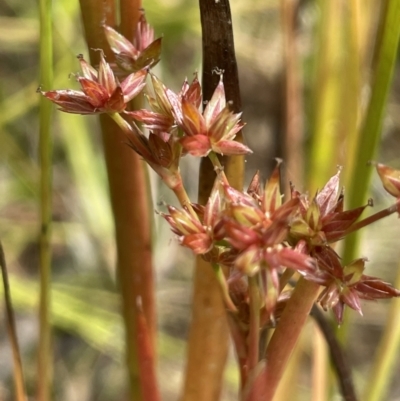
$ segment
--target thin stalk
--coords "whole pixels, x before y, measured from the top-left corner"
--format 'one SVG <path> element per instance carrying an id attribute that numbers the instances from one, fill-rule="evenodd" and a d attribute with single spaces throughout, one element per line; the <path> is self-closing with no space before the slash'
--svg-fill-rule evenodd
<path id="1" fill-rule="evenodd" d="M 400 199 L 398 199 L 395 204 L 391 205 L 391 206 L 380 211 L 354 224 L 348 229 L 344 235 L 347 235 L 355 232 L 373 223 L 378 221 L 383 218 L 388 216 L 396 212 L 400 209 Z"/>
<path id="2" fill-rule="evenodd" d="M 287 363 L 297 341 L 319 291 L 319 285 L 307 281 L 303 278 L 300 278 L 271 338 L 267 348 L 266 356 L 267 364 L 265 375 L 266 385 L 266 392 L 262 401 L 270 401 L 272 400 Z"/>
<path id="3" fill-rule="evenodd" d="M 228 322 L 232 341 L 234 345 L 238 363 L 240 377 L 239 390 L 239 394 L 241 394 L 247 381 L 248 375 L 247 356 L 248 348 L 245 336 L 238 323 L 234 314 L 230 313 L 228 316 Z"/>
<path id="4" fill-rule="evenodd" d="M 168 187 L 173 191 L 176 196 L 182 207 L 188 210 L 194 218 L 198 219 L 198 217 L 194 210 L 192 206 L 191 201 L 183 185 L 182 178 L 179 171 L 175 172 L 172 181 L 165 168 L 158 166 L 154 165 L 148 161 L 149 166 L 153 168 L 160 176 Z M 131 138 L 135 135 L 131 126 L 121 115 L 117 113 L 114 113 L 109 115 L 118 125 L 128 138 Z"/>
<path id="5" fill-rule="evenodd" d="M 221 293 L 226 307 L 228 311 L 235 313 L 237 312 L 237 309 L 231 298 L 229 294 L 229 290 L 227 282 L 223 271 L 220 265 L 215 263 L 213 265 L 213 269 L 215 273 L 216 278 L 219 284 L 221 289 Z"/>
<path id="6" fill-rule="evenodd" d="M 228 352 L 228 334 L 229 328 L 227 323 L 225 307 L 221 297 L 219 285 L 211 268 L 202 258 L 197 257 L 194 285 L 193 308 L 187 355 L 187 367 L 183 392 L 182 401 L 219 401 L 222 385 L 222 376 Z M 233 102 L 233 112 L 241 111 L 241 106 L 237 66 L 235 54 L 230 6 L 228 0 L 199 0 L 202 36 L 203 70 L 202 78 L 203 100 L 209 101 L 220 78 L 212 72 L 217 68 L 224 70 L 224 82 L 226 99 Z M 199 203 L 206 204 L 215 180 L 215 172 L 212 164 L 209 159 L 205 158 L 201 160 L 199 182 Z M 232 186 L 238 189 L 243 187 L 244 157 L 230 157 L 226 162 L 224 169 L 228 179 Z M 240 133 L 235 139 L 241 140 Z"/>
<path id="7" fill-rule="evenodd" d="M 52 150 L 51 123 L 52 105 L 42 96 L 40 102 L 40 128 L 39 147 L 40 169 L 40 232 L 39 236 L 40 256 L 40 289 L 39 312 L 39 340 L 37 360 L 37 401 L 50 401 L 53 379 L 52 362 L 53 356 L 52 347 L 50 317 L 50 308 L 51 298 L 50 294 L 51 278 L 51 233 L 52 211 Z M 40 14 L 40 83 L 47 89 L 52 87 L 53 75 L 52 65 L 53 61 L 52 42 L 52 11 L 51 0 L 40 0 L 39 4 Z"/>
<path id="8" fill-rule="evenodd" d="M 285 124 L 284 147 L 284 159 L 287 165 L 286 170 L 290 175 L 291 181 L 302 187 L 303 181 L 304 164 L 303 145 L 304 134 L 303 131 L 303 114 L 301 96 L 301 88 L 299 64 L 298 55 L 296 45 L 296 31 L 295 27 L 296 19 L 296 12 L 298 5 L 298 0 L 281 0 L 281 19 L 283 43 L 283 54 L 285 70 Z"/>
<path id="9" fill-rule="evenodd" d="M 10 340 L 12 351 L 14 367 L 14 371 L 13 375 L 15 390 L 15 401 L 25 401 L 27 400 L 24 382 L 23 370 L 22 368 L 21 355 L 18 342 L 14 313 L 12 305 L 11 295 L 8 277 L 6 262 L 2 244 L 0 241 L 0 266 L 2 274 L 7 322 L 7 329 Z"/>
<path id="10" fill-rule="evenodd" d="M 327 345 L 319 328 L 315 324 L 311 328 L 312 332 L 312 370 L 311 401 L 317 401 L 326 400 L 329 391 L 328 382 L 328 360 Z"/>
<path id="11" fill-rule="evenodd" d="M 148 365 L 146 361 L 142 361 L 137 338 L 138 328 L 138 319 L 137 300 L 141 299 L 143 311 L 153 347 L 156 328 L 152 258 L 152 248 L 150 216 L 146 175 L 147 171 L 145 164 L 133 151 L 123 144 L 124 132 L 106 115 L 102 115 L 100 119 L 103 145 L 105 156 L 115 228 L 118 261 L 117 266 L 117 272 L 122 298 L 122 310 L 125 328 L 127 369 L 129 374 L 130 394 L 130 399 L 136 401 L 144 400 L 146 391 L 141 380 L 146 371 L 150 374 L 153 367 Z M 115 6 L 114 1 L 80 0 L 87 44 L 90 51 L 91 61 L 94 66 L 98 61 L 98 54 L 91 49 L 101 48 L 105 51 L 108 61 L 113 61 L 113 56 L 106 41 L 102 27 L 104 23 L 115 27 Z"/>
<path id="12" fill-rule="evenodd" d="M 372 169 L 366 165 L 374 158 L 378 148 L 389 90 L 397 57 L 397 52 L 400 35 L 400 0 L 387 0 L 380 3 L 382 17 L 380 23 L 378 35 L 375 45 L 372 70 L 371 93 L 359 135 L 360 140 L 355 150 L 355 154 L 353 158 L 356 162 L 349 178 L 348 205 L 349 209 L 359 206 L 365 202 L 369 185 L 371 180 Z M 359 248 L 360 235 L 355 233 L 347 236 L 344 243 L 343 260 L 345 264 L 355 259 Z M 345 319 L 344 324 L 338 332 L 340 342 L 345 343 L 348 333 L 349 319 Z"/>
<path id="13" fill-rule="evenodd" d="M 377 150 L 382 129 L 382 124 L 397 55 L 397 51 L 400 35 L 400 0 L 388 0 L 382 2 L 383 12 L 383 16 L 380 27 L 380 33 L 376 42 L 374 60 L 373 76 L 371 86 L 371 95 L 362 125 L 360 138 L 362 138 L 355 150 L 356 153 L 354 158 L 357 162 L 348 181 L 352 184 L 349 188 L 348 205 L 350 209 L 362 204 L 365 202 L 368 187 L 371 179 L 372 169 L 367 166 L 368 161 L 374 158 Z M 358 248 L 358 238 L 354 235 L 346 237 L 344 252 L 343 256 L 345 263 L 353 259 Z"/>
<path id="14" fill-rule="evenodd" d="M 376 354 L 372 368 L 367 380 L 362 399 L 366 401 L 377 401 L 387 399 L 387 392 L 390 380 L 394 378 L 395 365 L 398 360 L 400 341 L 400 298 L 392 300 L 383 335 L 380 341 Z M 400 265 L 399 263 L 395 287 L 400 288 Z"/>
<path id="15" fill-rule="evenodd" d="M 161 401 L 160 392 L 157 383 L 157 377 L 155 360 L 156 358 L 152 335 L 150 331 L 140 303 L 138 298 L 136 314 L 137 320 L 136 324 L 137 330 L 137 337 L 136 339 L 138 347 L 138 352 L 140 363 L 147 365 L 146 369 L 142 368 L 139 373 L 142 390 L 143 399 L 147 401 Z"/>
<path id="16" fill-rule="evenodd" d="M 306 180 L 307 186 L 313 193 L 330 175 L 335 155 L 332 150 L 335 149 L 337 132 L 337 117 L 340 105 L 340 94 L 339 90 L 342 77 L 340 73 L 340 59 L 342 46 L 341 41 L 341 36 L 343 16 L 343 1 L 329 2 L 319 0 L 320 12 L 320 19 L 317 32 L 318 44 L 318 50 L 315 54 L 315 61 L 316 69 L 313 85 L 314 95 L 310 106 L 312 113 L 310 127 L 309 153 L 306 159 L 308 163 Z"/>
<path id="17" fill-rule="evenodd" d="M 248 363 L 249 374 L 257 366 L 259 358 L 260 330 L 260 306 L 261 302 L 259 289 L 258 276 L 248 278 L 249 291 L 250 313 L 249 334 L 248 338 L 249 340 Z"/>
<path id="18" fill-rule="evenodd" d="M 292 269 L 287 268 L 280 277 L 279 280 L 279 291 L 282 292 L 284 288 L 289 282 L 295 273 L 296 272 Z"/>
<path id="19" fill-rule="evenodd" d="M 273 401 L 290 401 L 297 400 L 296 396 L 298 392 L 298 388 L 293 384 L 298 382 L 299 371 L 300 371 L 302 364 L 301 364 L 304 351 L 304 344 L 306 337 L 308 340 L 307 332 L 303 331 L 302 335 L 301 335 L 299 340 L 294 349 L 291 357 L 276 391 Z"/>
<path id="20" fill-rule="evenodd" d="M 324 316 L 320 309 L 314 304 L 310 314 L 315 320 L 324 336 L 327 344 L 329 346 L 331 361 L 336 372 L 343 399 L 346 401 L 357 401 L 357 399 L 353 382 L 351 369 L 340 344 L 335 335 L 334 330 Z"/>
<path id="21" fill-rule="evenodd" d="M 120 0 L 120 33 L 124 36 L 131 41 L 135 37 L 137 24 L 139 20 L 142 4 L 142 0 Z"/>
<path id="22" fill-rule="evenodd" d="M 358 145 L 360 132 L 358 127 L 360 112 L 361 80 L 361 61 L 362 57 L 360 44 L 361 36 L 360 28 L 361 22 L 360 11 L 361 7 L 360 0 L 349 0 L 345 15 L 345 23 L 346 37 L 343 43 L 346 52 L 346 56 L 342 66 L 342 70 L 346 75 L 346 80 L 342 81 L 341 89 L 342 93 L 341 99 L 342 107 L 341 106 L 339 117 L 342 122 L 339 137 L 346 145 L 345 160 L 340 160 L 340 149 L 338 149 L 338 159 L 344 167 L 345 181 L 346 188 L 352 187 L 349 179 L 356 163 L 355 152 Z"/>
<path id="23" fill-rule="evenodd" d="M 219 400 L 223 381 L 223 372 L 228 350 L 228 326 L 226 309 L 221 294 L 221 290 L 211 266 L 199 255 L 196 260 L 196 267 L 194 281 L 192 315 L 192 323 L 190 328 L 186 372 L 182 401 L 213 401 Z"/>
<path id="24" fill-rule="evenodd" d="M 219 174 L 221 178 L 224 183 L 225 184 L 229 185 L 229 184 L 228 180 L 224 171 L 224 167 L 222 165 L 216 153 L 212 151 L 212 152 L 209 153 L 208 157 L 212 164 L 217 174 Z"/>

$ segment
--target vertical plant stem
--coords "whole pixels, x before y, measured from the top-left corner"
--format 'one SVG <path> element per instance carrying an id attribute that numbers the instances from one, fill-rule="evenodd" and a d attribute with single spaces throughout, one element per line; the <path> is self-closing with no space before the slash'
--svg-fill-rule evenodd
<path id="1" fill-rule="evenodd" d="M 267 364 L 265 376 L 266 384 L 266 392 L 262 401 L 271 401 L 283 374 L 287 363 L 311 309 L 319 290 L 319 285 L 309 282 L 302 278 L 300 278 L 273 334 L 267 348 L 266 356 Z"/>
<path id="2" fill-rule="evenodd" d="M 255 368 L 258 362 L 259 358 L 260 329 L 260 300 L 259 285 L 257 276 L 248 278 L 249 288 L 250 315 L 249 332 L 249 346 L 248 367 L 250 372 Z"/>
<path id="3" fill-rule="evenodd" d="M 108 175 L 111 201 L 114 218 L 117 249 L 117 272 L 122 298 L 122 309 L 125 327 L 127 368 L 129 373 L 130 395 L 130 400 L 135 401 L 143 400 L 149 389 L 143 388 L 147 383 L 141 381 L 145 374 L 150 375 L 154 367 L 146 361 L 141 361 L 142 353 L 138 352 L 137 333 L 138 312 L 137 303 L 141 299 L 145 321 L 151 337 L 150 343 L 154 349 L 154 335 L 156 328 L 152 258 L 151 230 L 147 178 L 147 170 L 143 161 L 123 143 L 124 135 L 121 130 L 109 116 L 103 114 L 100 118 L 103 144 Z M 80 0 L 88 49 L 101 48 L 105 51 L 108 61 L 112 60 L 113 56 L 108 47 L 102 27 L 104 23 L 115 27 L 115 5 L 113 1 Z M 91 60 L 94 65 L 98 61 L 98 53 L 91 51 Z M 132 11 L 139 9 L 139 3 L 131 7 Z M 156 386 L 156 382 L 151 385 Z"/>
<path id="4" fill-rule="evenodd" d="M 135 37 L 137 24 L 139 20 L 142 4 L 142 0 L 120 0 L 120 33 L 124 36 L 131 41 Z"/>
<path id="5" fill-rule="evenodd" d="M 330 323 L 326 319 L 318 306 L 314 305 L 310 314 L 315 320 L 325 339 L 330 351 L 331 361 L 336 372 L 342 396 L 345 401 L 357 401 L 357 399 L 353 382 L 351 369 L 342 348 L 335 335 L 335 332 Z"/>
<path id="6" fill-rule="evenodd" d="M 356 163 L 355 154 L 359 141 L 359 137 L 360 133 L 358 127 L 360 112 L 361 80 L 360 78 L 361 72 L 361 66 L 360 27 L 361 23 L 360 18 L 360 9 L 361 7 L 360 0 L 349 0 L 345 16 L 345 27 L 347 34 L 343 44 L 346 46 L 346 59 L 342 66 L 343 73 L 346 73 L 347 78 L 343 83 L 341 87 L 342 93 L 341 99 L 342 105 L 339 116 L 342 121 L 340 137 L 341 136 L 343 143 L 346 143 L 346 149 L 345 160 L 341 161 L 339 157 L 340 163 L 344 165 L 345 182 L 346 188 L 351 188 L 351 183 L 349 180 Z"/>
<path id="7" fill-rule="evenodd" d="M 221 292 L 224 302 L 225 306 L 227 310 L 234 313 L 238 311 L 230 296 L 229 291 L 227 280 L 221 267 L 219 264 L 213 263 L 213 269 L 215 273 L 216 278 L 220 286 Z"/>
<path id="8" fill-rule="evenodd" d="M 153 338 L 151 334 L 142 309 L 138 297 L 137 302 L 137 308 L 136 312 L 137 320 L 136 324 L 138 352 L 140 362 L 147 365 L 147 369 L 140 369 L 140 377 L 143 399 L 146 401 L 161 401 L 160 394 L 157 383 L 157 377 L 155 359 L 156 358 L 155 349 L 153 342 Z"/>
<path id="9" fill-rule="evenodd" d="M 379 31 L 374 50 L 373 71 L 371 85 L 371 94 L 362 124 L 358 143 L 355 152 L 354 158 L 356 162 L 349 177 L 348 205 L 350 209 L 361 205 L 366 199 L 373 169 L 367 165 L 368 161 L 374 158 L 379 144 L 384 114 L 386 107 L 387 99 L 395 65 L 400 34 L 400 0 L 388 0 L 381 2 L 382 14 Z M 356 258 L 359 245 L 360 236 L 357 232 L 347 236 L 344 243 L 343 260 L 345 264 Z M 340 342 L 345 343 L 348 332 L 348 324 L 345 318 L 345 323 L 338 332 Z"/>
<path id="10" fill-rule="evenodd" d="M 283 51 L 285 70 L 285 106 L 286 104 L 285 117 L 284 156 L 286 164 L 286 169 L 290 176 L 290 180 L 299 186 L 303 185 L 304 160 L 303 149 L 303 118 L 301 96 L 301 89 L 298 58 L 296 46 L 296 33 L 295 29 L 296 11 L 298 4 L 298 0 L 281 0 L 281 11 L 283 38 Z"/>
<path id="11" fill-rule="evenodd" d="M 52 140 L 50 131 L 52 104 L 41 96 L 40 103 L 40 130 L 39 147 L 40 169 L 40 232 L 39 236 L 40 256 L 40 289 L 39 312 L 39 334 L 37 382 L 37 401 L 50 401 L 51 395 L 53 377 L 52 364 L 53 355 L 52 348 L 50 318 L 50 307 L 51 299 L 50 295 L 51 275 L 51 231 L 52 209 Z M 52 65 L 53 60 L 52 49 L 52 29 L 51 0 L 40 0 L 39 4 L 40 10 L 40 83 L 47 89 L 52 87 L 53 76 Z"/>
<path id="12" fill-rule="evenodd" d="M 318 44 L 318 50 L 315 54 L 316 70 L 313 85 L 314 94 L 310 108 L 312 112 L 309 151 L 307 157 L 308 165 L 306 171 L 307 175 L 306 179 L 308 188 L 312 192 L 322 185 L 331 173 L 332 166 L 335 162 L 335 153 L 331 150 L 336 148 L 338 127 L 339 95 L 340 82 L 342 78 L 340 74 L 341 48 L 341 34 L 343 11 L 343 2 L 339 0 L 333 3 L 320 0 L 320 19 L 317 32 Z"/>
<path id="13" fill-rule="evenodd" d="M 328 358 L 327 347 L 321 332 L 319 328 L 315 324 L 310 328 L 313 331 L 312 336 L 313 339 L 312 344 L 313 349 L 312 350 L 313 353 L 312 358 L 312 383 L 311 388 L 312 396 L 311 401 L 315 401 L 326 400 L 329 391 L 328 380 Z"/>
<path id="14" fill-rule="evenodd" d="M 228 350 L 228 336 L 229 328 L 227 323 L 225 307 L 222 299 L 218 282 L 209 263 L 198 257 L 196 261 L 192 316 L 187 355 L 187 366 L 182 401 L 219 401 L 224 367 Z M 202 81 L 203 97 L 206 101 L 210 99 L 219 81 L 219 76 L 213 72 L 217 68 L 224 71 L 224 82 L 227 101 L 233 101 L 233 111 L 240 111 L 241 106 L 237 66 L 235 55 L 230 8 L 228 0 L 199 0 L 202 31 L 203 59 L 203 76 Z M 201 162 L 199 182 L 199 203 L 206 204 L 215 179 L 215 173 L 212 163 L 205 157 Z M 243 182 L 244 158 L 239 156 L 230 158 L 225 163 L 225 172 L 232 186 L 241 189 Z M 241 141 L 240 133 L 236 138 Z"/>
<path id="15" fill-rule="evenodd" d="M 185 382 L 182 401 L 216 401 L 220 399 L 220 395 L 223 377 L 223 372 L 228 350 L 227 345 L 228 327 L 225 306 L 220 292 L 220 288 L 210 264 L 198 255 L 196 259 L 196 267 L 194 281 L 194 288 L 192 312 L 192 323 L 190 328 Z"/>
<path id="16" fill-rule="evenodd" d="M 10 340 L 12 351 L 14 367 L 13 370 L 13 375 L 15 390 L 15 401 L 25 401 L 27 400 L 24 382 L 23 372 L 21 358 L 16 329 L 14 313 L 12 303 L 5 256 L 3 247 L 0 241 L 0 267 L 2 274 L 4 291 L 5 307 L 6 307 L 7 329 Z"/>
<path id="17" fill-rule="evenodd" d="M 379 344 L 371 371 L 368 378 L 362 399 L 366 401 L 377 401 L 386 399 L 387 395 L 387 390 L 391 379 L 395 378 L 394 371 L 395 365 L 398 361 L 400 342 L 400 298 L 396 298 L 392 300 L 383 335 Z M 400 265 L 399 263 L 395 287 L 400 288 Z"/>
<path id="18" fill-rule="evenodd" d="M 304 332 L 300 337 L 300 339 L 294 348 L 292 355 L 290 359 L 280 382 L 277 388 L 273 401 L 291 401 L 296 399 L 296 395 L 298 391 L 298 387 L 292 384 L 297 383 L 300 371 L 302 366 L 301 363 L 303 353 L 305 338 L 304 334 L 308 334 Z"/>
<path id="19" fill-rule="evenodd" d="M 350 209 L 362 204 L 366 199 L 367 190 L 371 178 L 372 170 L 367 164 L 368 161 L 374 158 L 378 147 L 386 104 L 396 59 L 400 33 L 400 0 L 386 0 L 383 4 L 383 16 L 375 49 L 373 75 L 371 86 L 371 95 L 362 125 L 360 138 L 362 139 L 355 150 L 355 159 L 357 161 L 351 175 L 348 201 Z M 344 253 L 344 262 L 347 263 L 353 259 L 357 246 L 357 236 L 351 235 L 346 238 Z"/>

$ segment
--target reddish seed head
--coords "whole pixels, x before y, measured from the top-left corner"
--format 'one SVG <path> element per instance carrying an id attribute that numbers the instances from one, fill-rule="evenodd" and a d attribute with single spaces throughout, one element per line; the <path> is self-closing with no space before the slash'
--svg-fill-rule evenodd
<path id="1" fill-rule="evenodd" d="M 105 60 L 103 53 L 101 51 L 99 68 L 98 72 L 86 62 L 81 55 L 78 58 L 80 62 L 83 76 L 76 75 L 76 79 L 81 85 L 81 91 L 71 90 L 64 90 L 42 91 L 40 93 L 59 106 L 61 111 L 78 114 L 120 113 L 125 109 L 127 103 L 140 93 L 145 85 L 145 81 L 147 74 L 147 70 L 142 70 L 130 75 L 120 84 L 112 71 L 110 66 Z"/>

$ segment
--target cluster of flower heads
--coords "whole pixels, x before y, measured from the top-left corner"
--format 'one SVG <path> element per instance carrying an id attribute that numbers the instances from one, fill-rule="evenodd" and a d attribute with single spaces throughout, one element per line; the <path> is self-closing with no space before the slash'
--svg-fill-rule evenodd
<path id="1" fill-rule="evenodd" d="M 262 297 L 261 322 L 266 324 L 278 316 L 288 298 L 282 272 L 297 272 L 305 278 L 323 286 L 318 301 L 325 310 L 332 309 L 338 322 L 342 321 L 345 304 L 361 313 L 360 299 L 375 299 L 399 296 L 400 292 L 387 283 L 364 274 L 365 259 L 358 259 L 345 266 L 331 245 L 362 226 L 358 220 L 367 205 L 348 211 L 344 210 L 344 195 L 339 190 L 339 170 L 312 199 L 292 188 L 290 199 L 283 203 L 279 187 L 279 163 L 264 188 L 257 172 L 245 193 L 230 187 L 222 171 L 218 172 L 212 192 L 206 205 L 188 204 L 180 210 L 169 205 L 167 213 L 162 213 L 181 243 L 213 264 L 226 267 L 229 271 L 228 283 L 230 300 L 241 321 L 247 323 L 249 314 L 249 300 L 245 277 L 257 277 Z M 252 153 L 248 147 L 234 140 L 236 135 L 242 128 L 241 113 L 233 113 L 226 99 L 222 77 L 205 109 L 201 113 L 202 99 L 201 86 L 196 75 L 191 83 L 185 80 L 179 94 L 169 89 L 149 70 L 160 60 L 161 38 L 154 40 L 154 33 L 142 14 L 133 44 L 109 26 L 104 27 L 106 37 L 116 60 L 116 64 L 109 64 L 101 50 L 98 71 L 78 55 L 83 73 L 74 75 L 81 86 L 81 90 L 54 90 L 41 93 L 60 107 L 60 111 L 82 114 L 106 113 L 112 116 L 123 112 L 128 143 L 163 179 L 172 189 L 179 182 L 179 162 L 182 155 L 188 153 L 194 156 L 205 157 L 211 152 L 226 155 L 240 155 Z M 400 212 L 400 173 L 378 163 L 377 169 L 386 190 L 398 199 L 392 212 Z M 153 91 L 145 93 L 150 109 L 128 111 L 127 104 L 144 89 L 149 74 Z M 141 122 L 149 132 L 146 136 L 134 122 Z"/>
<path id="2" fill-rule="evenodd" d="M 230 109 L 230 103 L 226 102 L 222 73 L 220 82 L 203 112 L 199 109 L 202 104 L 201 86 L 196 75 L 190 85 L 186 79 L 179 93 L 174 92 L 165 86 L 150 70 L 160 60 L 161 38 L 154 40 L 154 33 L 142 15 L 139 22 L 134 43 L 125 38 L 111 27 L 105 26 L 104 30 L 111 49 L 115 55 L 116 63 L 107 63 L 104 54 L 100 49 L 100 61 L 98 71 L 87 63 L 82 55 L 78 56 L 83 74 L 73 74 L 81 86 L 81 90 L 63 90 L 41 91 L 43 95 L 59 106 L 61 111 L 78 114 L 123 113 L 125 119 L 130 120 L 128 140 L 130 146 L 168 183 L 174 184 L 173 177 L 178 168 L 180 157 L 187 153 L 200 157 L 206 156 L 211 152 L 227 155 L 239 155 L 252 153 L 248 147 L 234 140 L 235 136 L 242 128 L 241 113 L 233 113 Z M 146 84 L 146 78 L 150 74 L 154 94 L 145 93 L 150 109 L 128 111 L 127 107 L 130 101 L 141 93 Z M 140 122 L 150 132 L 147 136 L 138 128 L 134 121 Z"/>
<path id="3" fill-rule="evenodd" d="M 356 229 L 355 223 L 367 205 L 352 210 L 344 211 L 343 206 L 344 199 L 343 192 L 339 192 L 339 171 L 312 200 L 292 188 L 291 198 L 283 204 L 279 188 L 279 168 L 278 165 L 263 190 L 260 185 L 258 172 L 254 177 L 247 191 L 243 193 L 232 188 L 221 177 L 217 177 L 212 193 L 206 206 L 194 205 L 195 215 L 184 209 L 179 210 L 171 206 L 168 207 L 169 214 L 162 214 L 171 226 L 173 231 L 179 238 L 180 243 L 211 262 L 227 266 L 231 272 L 231 282 L 241 280 L 243 276 L 255 276 L 259 278 L 264 297 L 263 309 L 267 316 L 271 316 L 280 300 L 286 301 L 286 293 L 282 293 L 281 273 L 286 269 L 296 271 L 308 280 L 318 283 L 324 288 L 320 294 L 318 301 L 325 310 L 332 309 L 338 322 L 342 321 L 345 304 L 361 313 L 360 299 L 369 300 L 399 296 L 400 292 L 389 284 L 377 278 L 364 275 L 365 259 L 358 259 L 345 266 L 330 244 L 334 243 Z M 238 286 L 234 284 L 235 297 L 238 298 Z M 241 285 L 241 291 L 245 293 L 246 287 Z"/>

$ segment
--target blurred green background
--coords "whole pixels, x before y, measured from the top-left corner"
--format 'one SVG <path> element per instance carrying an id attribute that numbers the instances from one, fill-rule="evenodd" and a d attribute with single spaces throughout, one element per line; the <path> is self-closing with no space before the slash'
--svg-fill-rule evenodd
<path id="1" fill-rule="evenodd" d="M 53 238 L 53 261 L 52 318 L 55 330 L 55 400 L 107 401 L 124 399 L 123 335 L 114 272 L 115 249 L 105 169 L 96 117 L 84 117 L 55 112 L 53 118 L 54 151 Z M 0 235 L 8 262 L 13 300 L 16 310 L 18 331 L 29 393 L 34 395 L 35 377 L 35 352 L 38 338 L 37 315 L 38 285 L 38 95 L 35 91 L 39 85 L 38 58 L 39 25 L 37 3 L 20 0 L 3 0 L 0 4 Z M 240 77 L 245 127 L 245 141 L 255 152 L 247 158 L 247 179 L 259 168 L 267 178 L 275 156 L 282 156 L 282 134 L 285 125 L 284 66 L 280 4 L 278 0 L 232 0 L 231 4 Z M 320 151 L 320 157 L 333 160 L 315 181 L 319 187 L 335 170 L 335 164 L 346 164 L 345 150 L 340 141 L 345 117 L 346 99 L 341 87 L 347 85 L 346 63 L 351 62 L 351 54 L 344 44 L 347 39 L 340 24 L 343 14 L 329 14 L 320 1 L 300 1 L 296 23 L 296 35 L 300 60 L 299 66 L 304 106 L 306 163 L 313 129 L 338 139 L 336 147 Z M 166 401 L 177 399 L 184 367 L 184 351 L 190 316 L 192 261 L 189 252 L 179 249 L 165 222 L 155 216 L 156 234 L 154 239 L 159 327 L 159 371 L 162 392 Z M 185 77 L 201 70 L 201 32 L 198 5 L 194 0 L 144 1 L 147 19 L 155 28 L 156 36 L 164 35 L 162 60 L 155 71 L 169 87 L 177 90 Z M 78 87 L 70 73 L 80 70 L 75 56 L 80 53 L 87 55 L 77 1 L 59 0 L 53 2 L 55 88 Z M 385 322 L 388 302 L 363 304 L 364 318 L 351 313 L 350 339 L 347 347 L 358 387 L 362 387 Z M 361 255 L 369 257 L 368 272 L 391 281 L 395 279 L 399 255 L 400 224 L 393 216 L 364 232 Z M 397 67 L 386 114 L 378 160 L 400 168 L 400 75 Z M 361 80 L 368 78 L 377 26 L 374 0 L 365 0 L 360 15 Z M 0 323 L 0 401 L 12 400 L 12 361 L 5 325 Z M 298 374 L 295 400 L 309 400 L 311 348 L 307 341 L 301 341 L 301 366 L 308 366 Z M 236 399 L 236 374 L 233 355 L 227 369 L 224 400 Z M 198 166 L 194 160 L 187 158 L 182 169 L 193 201 L 197 190 L 192 178 Z M 159 202 L 175 202 L 156 177 L 152 177 L 155 209 L 160 208 Z M 370 193 L 377 209 L 391 201 L 375 177 Z M 393 383 L 389 400 L 400 400 L 400 384 Z M 323 39 L 321 23 L 333 25 L 333 34 Z M 368 97 L 369 85 L 361 85 L 361 107 Z M 288 179 L 298 176 L 297 172 L 288 170 L 286 174 Z M 322 75 L 320 69 L 324 61 L 330 67 Z M 325 92 L 317 94 L 323 83 L 329 85 Z M 337 7 L 346 8 L 346 2 L 337 0 Z M 297 182 L 298 189 L 305 190 L 305 183 Z M 305 335 L 312 333 L 309 326 Z"/>

